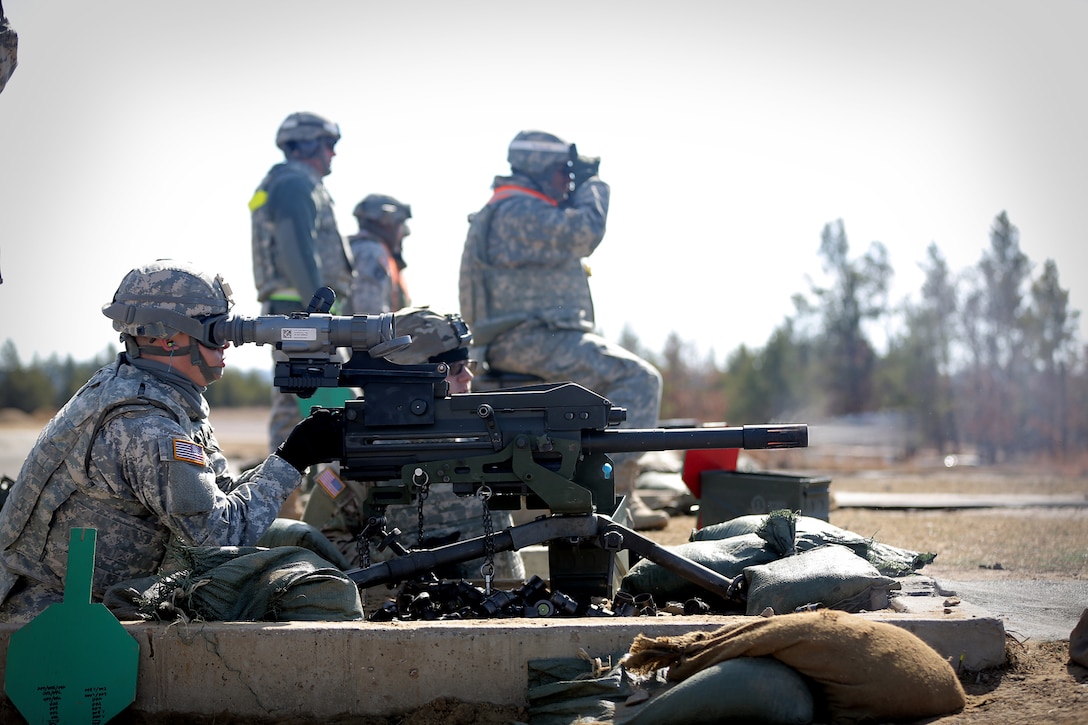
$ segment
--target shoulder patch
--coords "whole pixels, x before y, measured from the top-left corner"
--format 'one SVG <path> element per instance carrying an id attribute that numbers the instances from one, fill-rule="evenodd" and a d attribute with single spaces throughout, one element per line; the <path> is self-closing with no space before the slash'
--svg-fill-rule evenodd
<path id="1" fill-rule="evenodd" d="M 206 460 L 204 448 L 198 444 L 188 439 L 180 438 L 175 438 L 172 442 L 173 455 L 174 459 L 191 463 L 202 466 L 206 464 Z"/>
<path id="2" fill-rule="evenodd" d="M 330 497 L 335 499 L 345 488 L 345 486 L 341 479 L 331 467 L 325 467 L 315 479 L 324 489 Z"/>

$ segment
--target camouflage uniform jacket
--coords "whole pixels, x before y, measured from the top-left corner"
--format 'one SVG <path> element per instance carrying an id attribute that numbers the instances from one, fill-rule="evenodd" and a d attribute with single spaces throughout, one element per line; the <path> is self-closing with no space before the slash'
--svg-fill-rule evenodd
<path id="1" fill-rule="evenodd" d="M 353 311 L 358 314 L 374 314 L 399 310 L 411 304 L 407 289 L 400 275 L 401 267 L 385 243 L 366 230 L 362 230 L 348 239 L 354 262 L 354 279 L 352 297 Z"/>
<path id="2" fill-rule="evenodd" d="M 349 314 L 351 310 L 352 262 L 336 224 L 332 199 L 317 173 L 308 165 L 298 160 L 274 165 L 261 183 L 249 204 L 252 217 L 252 261 L 259 302 L 273 299 L 299 301 L 299 310 L 304 308 L 318 288 L 329 285 L 337 294 L 339 314 Z"/>
<path id="3" fill-rule="evenodd" d="M 536 320 L 558 328 L 591 330 L 593 326 L 593 308 L 584 258 L 592 254 L 604 238 L 610 190 L 597 176 L 578 187 L 567 204 L 559 205 L 534 189 L 526 176 L 495 177 L 493 197 L 483 209 L 472 217 L 462 257 L 459 284 L 461 313 L 474 332 L 477 344 L 486 344 L 492 336 L 489 331 L 498 320 Z"/>
<path id="4" fill-rule="evenodd" d="M 294 468 L 274 455 L 233 481 L 207 418 L 207 405 L 201 396 L 199 407 L 166 381 L 126 363 L 124 355 L 98 371 L 45 427 L 21 470 L 0 517 L 0 603 L 7 596 L 18 575 L 61 591 L 66 568 L 69 532 L 74 526 L 98 529 L 93 591 L 97 598 L 116 581 L 155 574 L 163 562 L 172 537 L 189 546 L 254 545 L 275 518 L 282 503 L 302 479 Z"/>
<path id="5" fill-rule="evenodd" d="M 14 71 L 17 65 L 18 36 L 6 18 L 0 15 L 0 91 L 3 90 Z"/>

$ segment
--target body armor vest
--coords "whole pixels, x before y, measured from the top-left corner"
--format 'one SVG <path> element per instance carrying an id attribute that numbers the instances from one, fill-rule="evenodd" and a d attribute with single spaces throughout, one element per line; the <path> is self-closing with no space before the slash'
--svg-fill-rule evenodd
<path id="1" fill-rule="evenodd" d="M 50 530 L 57 511 L 65 509 L 65 519 L 78 520 L 82 526 L 99 529 L 98 541 L 125 541 L 125 558 L 112 559 L 107 548 L 100 545 L 96 562 L 93 591 L 100 596 L 107 584 L 156 572 L 163 560 L 170 534 L 137 498 L 125 499 L 95 485 L 89 475 L 91 449 L 97 432 L 113 417 L 127 411 L 163 410 L 187 430 L 194 428 L 185 409 L 172 398 L 175 394 L 152 376 L 119 361 L 98 371 L 52 420 L 41 433 L 0 513 L 0 558 L 6 568 L 59 589 L 66 569 L 69 531 Z M 191 430 L 201 440 L 201 431 Z M 0 602 L 8 594 L 0 591 Z"/>
<path id="2" fill-rule="evenodd" d="M 293 286 L 285 272 L 277 267 L 275 248 L 275 223 L 267 203 L 272 187 L 290 174 L 303 176 L 312 187 L 311 193 L 317 213 L 314 231 L 314 250 L 323 283 L 335 291 L 340 302 L 339 314 L 351 314 L 346 303 L 350 299 L 352 275 L 350 258 L 336 224 L 332 200 L 323 184 L 314 178 L 314 172 L 302 162 L 291 161 L 275 165 L 262 181 L 249 205 L 252 216 L 252 251 L 254 278 L 259 300 L 264 301 Z M 315 290 L 296 290 L 301 306 L 305 307 Z"/>
<path id="3" fill-rule="evenodd" d="M 472 218 L 462 257 L 459 280 L 459 295 L 462 315 L 473 331 L 475 344 L 485 345 L 499 332 L 523 321 L 536 320 L 561 329 L 591 330 L 593 326 L 593 307 L 587 272 L 580 258 L 572 256 L 553 266 L 502 267 L 491 264 L 488 245 L 494 215 L 499 205 L 517 195 L 537 196 L 531 190 L 507 186 Z"/>

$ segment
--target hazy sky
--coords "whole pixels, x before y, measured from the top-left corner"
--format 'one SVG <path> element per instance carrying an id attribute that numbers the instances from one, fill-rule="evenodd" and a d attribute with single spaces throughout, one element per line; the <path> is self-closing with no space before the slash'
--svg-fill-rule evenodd
<path id="1" fill-rule="evenodd" d="M 759 347 L 793 309 L 790 298 L 822 278 L 818 249 L 822 226 L 842 217 L 855 257 L 877 239 L 887 246 L 897 276 L 892 297 L 917 296 L 926 246 L 936 241 L 955 272 L 974 265 L 988 247 L 992 219 L 1004 209 L 1021 233 L 1021 248 L 1037 266 L 1054 258 L 1074 308 L 1088 312 L 1088 252 L 1081 212 L 1088 197 L 1087 3 L 1082 0 L 911 2 L 549 2 L 293 2 L 4 0 L 4 9 L 20 36 L 20 65 L 0 98 L 0 340 L 13 339 L 23 359 L 56 352 L 84 359 L 115 346 L 116 337 L 100 310 L 130 267 L 162 256 L 190 260 L 232 283 L 239 314 L 258 315 L 252 279 L 248 199 L 268 168 L 282 158 L 273 141 L 279 122 L 292 111 L 311 110 L 340 122 L 343 136 L 328 184 L 343 234 L 356 230 L 352 208 L 366 193 L 389 193 L 413 205 L 407 274 L 415 302 L 453 311 L 457 305 L 457 269 L 469 214 L 488 200 L 493 175 L 507 173 L 506 146 L 518 130 L 536 128 L 556 133 L 602 159 L 601 174 L 614 190 L 607 235 L 591 262 L 598 323 L 611 340 L 628 324 L 646 345 L 658 350 L 671 331 L 721 358 L 742 343 Z M 250 346 L 228 354 L 228 365 L 244 368 L 269 365 L 269 351 Z"/>

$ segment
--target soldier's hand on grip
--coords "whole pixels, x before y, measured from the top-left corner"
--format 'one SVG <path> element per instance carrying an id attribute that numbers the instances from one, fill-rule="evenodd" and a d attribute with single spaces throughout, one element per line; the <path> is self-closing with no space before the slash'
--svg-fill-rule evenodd
<path id="1" fill-rule="evenodd" d="M 312 464 L 337 460 L 343 456 L 343 431 L 342 410 L 338 409 L 321 408 L 297 424 L 286 440 L 277 448 L 276 454 L 302 473 Z"/>

